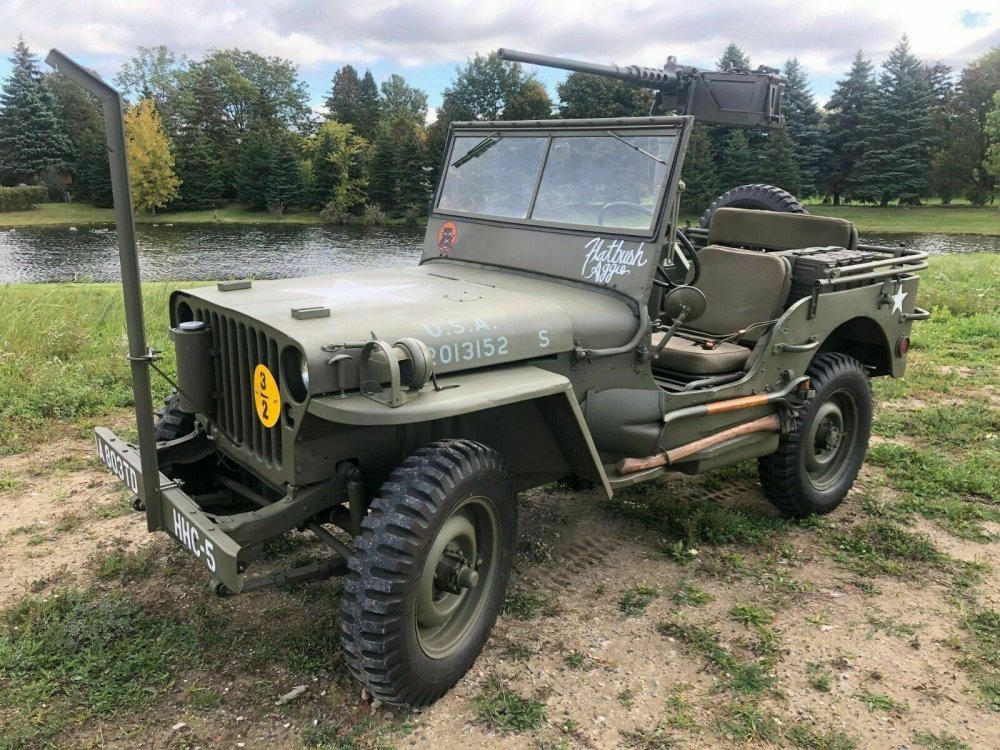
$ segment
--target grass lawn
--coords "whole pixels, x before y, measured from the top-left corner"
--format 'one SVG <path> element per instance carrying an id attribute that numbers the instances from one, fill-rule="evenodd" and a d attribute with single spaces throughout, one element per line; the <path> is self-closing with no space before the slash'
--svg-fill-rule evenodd
<path id="1" fill-rule="evenodd" d="M 816 204 L 807 206 L 807 210 L 812 214 L 846 219 L 853 222 L 861 232 L 975 234 L 1000 235 L 1000 206 L 973 207 L 968 205 L 907 207 L 837 206 Z"/>
<path id="2" fill-rule="evenodd" d="M 201 224 L 220 223 L 235 224 L 279 223 L 286 224 L 322 224 L 327 222 L 316 211 L 294 209 L 279 217 L 266 211 L 251 211 L 238 204 L 230 204 L 215 210 L 191 211 L 162 211 L 156 214 L 136 214 L 136 222 L 142 224 L 190 223 Z M 110 224 L 114 222 L 114 211 L 109 208 L 99 208 L 83 203 L 69 204 L 49 203 L 40 204 L 31 210 L 0 213 L 0 228 L 7 227 L 58 225 Z M 387 217 L 386 224 L 402 223 L 401 219 Z"/>
<path id="3" fill-rule="evenodd" d="M 902 232 L 1000 235 L 1000 207 L 973 207 L 967 204 L 950 206 L 932 205 L 915 208 L 898 207 L 838 206 L 811 204 L 806 207 L 811 214 L 844 218 L 855 223 L 861 232 Z M 217 223 L 240 224 L 272 223 L 295 224 L 321 224 L 325 222 L 317 212 L 306 210 L 293 210 L 281 217 L 263 211 L 251 211 L 237 204 L 230 204 L 217 210 L 168 212 L 136 215 L 136 221 L 141 224 L 158 223 Z M 114 223 L 113 209 L 98 208 L 85 204 L 40 204 L 34 210 L 0 213 L 0 227 Z M 681 216 L 682 223 L 689 220 L 692 225 L 697 225 L 698 216 Z M 402 223 L 400 218 L 388 217 L 386 224 Z"/>

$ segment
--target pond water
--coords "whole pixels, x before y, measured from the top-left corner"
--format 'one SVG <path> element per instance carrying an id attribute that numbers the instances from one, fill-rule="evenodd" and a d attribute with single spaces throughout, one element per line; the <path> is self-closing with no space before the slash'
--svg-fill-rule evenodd
<path id="1" fill-rule="evenodd" d="M 424 230 L 417 227 L 371 227 L 308 225 L 246 225 L 180 224 L 176 225 L 139 225 L 137 229 L 141 275 L 144 280 L 195 280 L 241 278 L 285 278 L 372 267 L 413 265 L 420 256 Z M 65 226 L 0 229 L 0 282 L 115 281 L 121 279 L 114 227 L 81 227 L 77 232 Z"/>
<path id="2" fill-rule="evenodd" d="M 138 226 L 141 272 L 144 280 L 202 280 L 232 278 L 284 278 L 371 267 L 409 265 L 415 263 L 420 254 L 424 230 L 416 227 L 352 227 L 305 225 L 205 225 L 181 224 Z M 72 281 L 117 281 L 120 277 L 114 227 L 82 227 L 76 232 L 65 226 L 0 229 L 0 283 Z M 862 237 L 863 242 L 884 245 L 904 245 L 932 253 L 1000 252 L 1000 236 L 928 234 L 875 234 Z"/>

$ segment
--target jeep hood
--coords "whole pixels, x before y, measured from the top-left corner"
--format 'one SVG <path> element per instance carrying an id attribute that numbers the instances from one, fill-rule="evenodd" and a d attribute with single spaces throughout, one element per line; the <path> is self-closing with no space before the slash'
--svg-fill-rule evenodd
<path id="1" fill-rule="evenodd" d="M 598 290 L 454 262 L 430 262 L 418 267 L 356 271 L 289 280 L 255 281 L 248 287 L 224 291 L 225 286 L 197 288 L 175 293 L 171 307 L 175 321 L 177 308 L 183 301 L 206 316 L 216 312 L 265 330 L 276 338 L 296 343 L 309 359 L 311 372 L 321 375 L 332 346 L 369 342 L 373 336 L 391 343 L 405 337 L 417 337 L 430 348 L 438 374 L 546 356 L 573 349 L 575 339 L 588 349 L 622 345 L 633 336 L 638 319 L 632 307 L 620 298 Z"/>

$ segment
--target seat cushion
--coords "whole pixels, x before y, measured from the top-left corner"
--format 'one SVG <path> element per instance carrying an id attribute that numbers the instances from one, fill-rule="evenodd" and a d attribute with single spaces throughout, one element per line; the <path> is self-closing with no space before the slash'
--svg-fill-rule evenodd
<path id="1" fill-rule="evenodd" d="M 707 308 L 703 316 L 691 323 L 691 327 L 710 334 L 723 335 L 734 333 L 756 323 L 772 320 L 780 316 L 788 296 L 791 284 L 790 265 L 786 258 L 773 254 L 715 246 L 708 246 L 699 251 L 701 274 L 696 286 L 706 295 Z"/>
<path id="2" fill-rule="evenodd" d="M 713 213 L 709 229 L 709 243 L 740 247 L 769 248 L 779 250 L 788 250 L 819 246 L 834 246 L 855 250 L 858 243 L 856 227 L 850 221 L 832 217 L 735 208 L 721 208 Z"/>
<path id="3" fill-rule="evenodd" d="M 704 349 L 701 343 L 674 335 L 653 362 L 653 367 L 684 373 L 700 375 L 712 375 L 738 371 L 743 369 L 751 353 L 750 349 L 736 344 L 726 343 L 717 344 L 714 349 Z M 661 342 L 665 333 L 655 333 L 652 338 L 652 344 L 654 348 Z"/>

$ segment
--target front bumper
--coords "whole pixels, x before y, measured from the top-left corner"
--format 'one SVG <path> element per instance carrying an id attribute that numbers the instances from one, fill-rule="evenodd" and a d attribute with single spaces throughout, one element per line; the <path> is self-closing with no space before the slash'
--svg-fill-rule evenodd
<path id="1" fill-rule="evenodd" d="M 242 590 L 244 581 L 243 572 L 255 555 L 251 545 L 242 545 L 220 528 L 177 484 L 160 473 L 157 497 L 144 497 L 139 450 L 117 436 L 108 428 L 96 427 L 95 434 L 98 457 L 131 491 L 139 496 L 147 510 L 147 517 L 163 519 L 159 526 L 151 526 L 150 531 L 161 530 L 165 531 L 204 563 L 213 576 L 234 594 Z M 153 503 L 159 504 L 159 514 L 150 513 Z"/>

